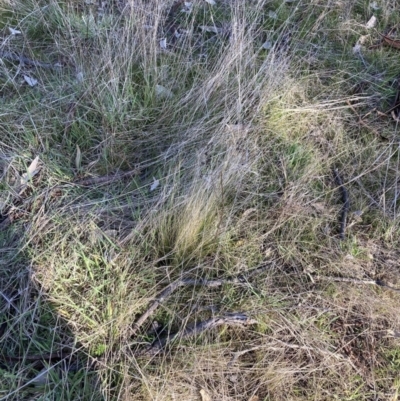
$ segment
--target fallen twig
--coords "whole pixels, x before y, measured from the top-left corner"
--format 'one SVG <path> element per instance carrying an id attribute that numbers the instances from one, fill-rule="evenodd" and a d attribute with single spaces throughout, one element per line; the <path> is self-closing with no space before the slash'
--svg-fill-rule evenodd
<path id="1" fill-rule="evenodd" d="M 360 116 L 357 112 L 354 107 L 348 99 L 346 102 L 350 108 L 358 118 L 358 123 L 374 133 L 376 135 L 382 137 L 382 136 L 379 132 L 364 121 L 363 117 L 361 117 Z M 368 114 L 368 112 L 364 117 L 365 118 Z"/>
<path id="2" fill-rule="evenodd" d="M 350 202 L 348 192 L 344 185 L 341 177 L 338 171 L 338 169 L 334 168 L 333 171 L 336 184 L 339 186 L 341 192 L 343 205 L 342 207 L 340 221 L 340 230 L 339 234 L 341 240 L 345 238 L 345 234 L 347 218 L 348 213 L 350 206 Z"/>
<path id="3" fill-rule="evenodd" d="M 182 339 L 201 334 L 203 332 L 222 325 L 249 325 L 258 323 L 256 319 L 252 319 L 245 314 L 240 312 L 238 313 L 232 313 L 202 321 L 174 334 L 158 339 L 154 342 L 146 349 L 139 354 L 149 354 L 153 355 L 157 353 L 177 339 Z"/>
<path id="4" fill-rule="evenodd" d="M 125 178 L 128 178 L 139 174 L 140 171 L 137 169 L 126 172 L 120 173 L 113 175 L 109 175 L 97 177 L 86 178 L 75 181 L 73 183 L 78 185 L 88 187 L 86 186 L 99 185 L 106 184 L 111 182 Z"/>
<path id="5" fill-rule="evenodd" d="M 314 280 L 320 280 L 338 282 L 346 282 L 355 284 L 374 285 L 381 287 L 387 288 L 393 291 L 400 292 L 400 289 L 392 287 L 388 285 L 384 282 L 381 280 L 365 280 L 352 278 L 344 277 L 321 276 L 320 276 L 313 277 Z"/>
<path id="6" fill-rule="evenodd" d="M 10 61 L 17 61 L 21 63 L 19 64 L 23 64 L 34 67 L 38 67 L 48 69 L 56 69 L 60 67 L 57 63 L 54 65 L 50 63 L 46 63 L 38 61 L 33 60 L 27 57 L 8 51 L 0 51 L 0 58 L 3 58 Z"/>
<path id="7" fill-rule="evenodd" d="M 242 273 L 236 277 L 232 278 L 208 280 L 206 279 L 179 279 L 167 286 L 153 302 L 149 307 L 139 318 L 134 324 L 132 329 L 131 336 L 134 336 L 145 322 L 156 310 L 166 298 L 170 296 L 174 291 L 183 286 L 203 286 L 211 288 L 219 287 L 225 284 L 233 284 L 244 285 L 248 278 L 260 273 L 268 268 L 271 265 L 267 263 L 244 274 Z"/>
<path id="8" fill-rule="evenodd" d="M 306 346 L 305 345 L 291 344 L 274 338 L 274 343 L 264 343 L 261 345 L 252 347 L 241 351 L 233 352 L 232 357 L 230 361 L 226 366 L 230 367 L 242 356 L 250 352 L 256 351 L 262 349 L 281 351 L 285 349 L 285 348 L 290 349 L 296 349 L 301 350 L 312 351 L 316 350 L 312 347 Z M 337 358 L 337 355 L 328 351 L 329 355 Z M 320 352 L 322 350 L 317 350 Z"/>
<path id="9" fill-rule="evenodd" d="M 227 366 L 229 367 L 233 366 L 233 365 L 241 356 L 246 354 L 250 352 L 257 351 L 257 350 L 265 348 L 265 345 L 261 345 L 259 346 L 255 346 L 251 348 L 240 351 L 234 352 L 230 361 Z"/>
<path id="10" fill-rule="evenodd" d="M 134 324 L 133 330 L 131 334 L 134 336 L 144 323 L 156 310 L 161 303 L 176 290 L 181 287 L 186 286 L 203 286 L 212 288 L 213 287 L 218 287 L 228 282 L 236 283 L 236 280 L 233 281 L 229 280 L 207 280 L 201 279 L 197 280 L 191 279 L 180 279 L 167 286 L 153 302 L 150 306 L 140 317 Z"/>

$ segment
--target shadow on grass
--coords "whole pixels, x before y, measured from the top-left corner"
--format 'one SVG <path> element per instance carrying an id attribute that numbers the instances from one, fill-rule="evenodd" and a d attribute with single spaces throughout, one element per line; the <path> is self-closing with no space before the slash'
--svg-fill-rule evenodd
<path id="1" fill-rule="evenodd" d="M 24 235 L 24 227 L 22 222 L 18 222 L 0 231 L 0 400 L 94 400 L 107 398 L 101 388 L 95 362 L 78 343 L 67 324 L 54 309 L 45 293 L 35 282 L 33 267 L 26 249 L 26 239 Z"/>

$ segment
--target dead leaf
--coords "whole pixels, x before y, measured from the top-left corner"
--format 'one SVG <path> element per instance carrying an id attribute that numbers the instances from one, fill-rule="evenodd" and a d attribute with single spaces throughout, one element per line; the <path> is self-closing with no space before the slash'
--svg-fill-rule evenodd
<path id="1" fill-rule="evenodd" d="M 174 96 L 172 91 L 161 85 L 156 85 L 155 89 L 156 97 L 157 97 L 161 99 L 169 99 L 173 97 Z"/>
<path id="2" fill-rule="evenodd" d="M 184 6 L 181 10 L 181 12 L 188 14 L 190 14 L 192 11 L 192 6 L 193 6 L 192 2 L 184 2 Z"/>
<path id="3" fill-rule="evenodd" d="M 201 398 L 202 396 L 202 401 L 212 401 L 212 399 L 210 395 L 203 389 L 201 389 L 200 392 Z"/>
<path id="4" fill-rule="evenodd" d="M 366 28 L 369 29 L 373 28 L 376 24 L 377 20 L 377 18 L 373 15 L 366 24 Z"/>
<path id="5" fill-rule="evenodd" d="M 269 11 L 268 16 L 268 17 L 273 19 L 277 19 L 278 17 L 277 13 L 274 11 Z"/>
<path id="6" fill-rule="evenodd" d="M 266 250 L 265 248 L 264 254 L 265 258 L 268 258 L 272 256 L 273 254 L 273 249 L 271 248 L 267 248 Z"/>
<path id="7" fill-rule="evenodd" d="M 255 208 L 250 208 L 246 210 L 245 210 L 242 215 L 241 218 L 242 219 L 246 218 L 253 213 L 257 211 L 257 209 Z"/>
<path id="8" fill-rule="evenodd" d="M 267 50 L 271 49 L 273 45 L 272 44 L 270 41 L 267 41 L 263 43 L 262 48 Z"/>
<path id="9" fill-rule="evenodd" d="M 49 369 L 44 368 L 32 379 L 29 381 L 35 386 L 44 386 L 49 383 L 50 374 L 49 373 Z"/>
<path id="10" fill-rule="evenodd" d="M 159 180 L 153 177 L 153 181 L 154 180 L 150 188 L 150 191 L 154 191 L 159 185 L 160 181 L 159 183 Z"/>
<path id="11" fill-rule="evenodd" d="M 203 32 L 209 32 L 218 34 L 219 33 L 223 31 L 221 28 L 218 28 L 214 26 L 209 26 L 201 25 L 200 28 Z"/>
<path id="12" fill-rule="evenodd" d="M 400 40 L 392 39 L 384 35 L 380 34 L 385 44 L 386 44 L 391 47 L 398 49 L 400 49 Z"/>
<path id="13" fill-rule="evenodd" d="M 360 55 L 361 57 L 361 53 L 362 47 L 365 43 L 368 37 L 369 36 L 363 35 L 361 36 L 360 36 L 352 50 L 355 55 Z"/>
<path id="14" fill-rule="evenodd" d="M 11 35 L 17 35 L 21 34 L 21 31 L 14 29 L 10 27 L 8 28 L 9 30 Z"/>
<path id="15" fill-rule="evenodd" d="M 226 124 L 227 128 L 231 131 L 236 132 L 234 133 L 239 133 L 241 131 L 248 131 L 248 127 L 244 124 L 240 124 L 241 123 L 237 124 Z"/>
<path id="16" fill-rule="evenodd" d="M 23 77 L 25 81 L 30 87 L 35 87 L 33 86 L 37 85 L 38 81 L 35 79 L 26 75 L 23 75 Z"/>
<path id="17" fill-rule="evenodd" d="M 76 77 L 77 81 L 79 82 L 83 82 L 84 80 L 84 75 L 82 71 L 78 71 L 80 72 L 77 72 Z"/>
<path id="18" fill-rule="evenodd" d="M 167 50 L 167 40 L 168 39 L 164 38 L 162 39 L 161 39 L 159 43 L 161 48 L 165 50 L 166 48 Z"/>
<path id="19" fill-rule="evenodd" d="M 370 3 L 370 7 L 374 10 L 379 10 L 380 8 L 377 3 L 376 1 L 372 1 L 374 2 Z"/>
<path id="20" fill-rule="evenodd" d="M 311 205 L 317 212 L 322 213 L 326 212 L 326 208 L 327 210 L 325 203 L 321 202 L 315 202 L 311 204 Z"/>
<path id="21" fill-rule="evenodd" d="M 358 41 L 355 46 L 353 48 L 353 50 L 352 48 L 354 54 L 359 54 L 361 51 L 362 46 L 361 45 Z"/>
<path id="22" fill-rule="evenodd" d="M 400 332 L 394 331 L 396 330 L 388 329 L 387 331 L 387 335 L 391 337 L 400 338 Z"/>
<path id="23" fill-rule="evenodd" d="M 75 162 L 76 168 L 79 172 L 81 168 L 81 162 L 82 158 L 80 149 L 78 145 L 76 145 L 76 155 Z"/>
<path id="24" fill-rule="evenodd" d="M 217 4 L 216 3 L 215 0 L 205 0 L 208 4 L 213 5 Z"/>
<path id="25" fill-rule="evenodd" d="M 110 238 L 116 238 L 118 234 L 118 231 L 114 229 L 104 230 L 104 235 L 105 235 Z"/>
<path id="26" fill-rule="evenodd" d="M 259 401 L 259 397 L 256 395 L 254 395 L 250 397 L 248 401 Z"/>
<path id="27" fill-rule="evenodd" d="M 39 160 L 39 156 L 37 156 L 31 163 L 28 168 L 26 173 L 23 174 L 20 181 L 21 185 L 25 185 L 32 179 L 34 175 L 36 175 L 39 170 L 38 165 Z"/>

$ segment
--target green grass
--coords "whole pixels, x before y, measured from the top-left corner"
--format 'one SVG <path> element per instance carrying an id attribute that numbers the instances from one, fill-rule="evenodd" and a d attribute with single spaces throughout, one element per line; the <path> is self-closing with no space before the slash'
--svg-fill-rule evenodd
<path id="1" fill-rule="evenodd" d="M 170 12 L 173 2 L 98 3 L 18 1 L 0 5 L 1 55 L 6 51 L 58 66 L 50 68 L 33 67 L 2 56 L 0 70 L 0 400 L 205 400 L 205 396 L 220 400 L 397 400 L 399 391 L 399 292 L 367 283 L 374 279 L 400 289 L 398 187 L 399 163 L 397 122 L 378 113 L 389 109 L 396 94 L 399 50 L 388 46 L 371 47 L 400 21 L 390 2 L 381 0 L 377 11 L 365 0 L 351 2 L 301 1 L 208 2 L 193 1 L 191 13 Z M 154 355 L 144 351 L 151 342 L 212 318 L 235 312 L 245 313 L 258 323 L 240 326 L 222 325 L 176 340 Z M 179 279 L 227 281 L 215 287 L 182 285 L 162 300 L 138 330 L 135 324 L 160 294 Z M 345 240 L 338 239 L 341 198 L 331 169 L 338 168 L 351 199 Z M 37 155 L 40 159 L 38 171 L 23 189 L 20 180 Z M 372 14 L 378 18 L 374 29 L 365 27 Z M 39 84 L 30 88 L 23 75 L 36 79 Z M 251 277 L 248 272 L 264 264 L 266 268 Z M 358 40 L 362 42 L 360 55 L 352 51 Z M 118 179 L 118 173 L 132 171 L 132 176 Z M 166 32 L 167 21 L 180 30 Z M 354 282 L 333 281 L 335 277 L 352 278 Z M 12 35 L 8 28 L 20 30 L 21 35 Z M 165 37 L 167 49 L 159 44 Z"/>

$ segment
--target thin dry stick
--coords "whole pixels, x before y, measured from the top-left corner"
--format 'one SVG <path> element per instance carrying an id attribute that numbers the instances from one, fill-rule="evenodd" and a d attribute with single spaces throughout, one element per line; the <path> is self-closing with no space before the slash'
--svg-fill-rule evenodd
<path id="1" fill-rule="evenodd" d="M 286 343 L 282 341 L 275 339 L 275 343 L 267 343 L 247 349 L 240 351 L 235 352 L 232 354 L 232 358 L 230 362 L 229 362 L 227 366 L 230 367 L 243 355 L 247 354 L 247 353 L 263 349 L 273 350 L 280 351 L 285 348 L 283 348 L 283 347 L 291 349 L 298 349 L 302 350 L 313 351 L 314 349 L 312 347 Z M 278 347 L 276 346 L 276 342 L 282 346 Z"/>
<path id="2" fill-rule="evenodd" d="M 247 354 L 247 353 L 262 349 L 267 347 L 265 345 L 261 345 L 259 346 L 255 346 L 251 348 L 240 351 L 234 352 L 230 361 L 227 366 L 230 367 L 232 367 L 234 363 L 236 363 L 239 358 L 243 355 Z"/>
<path id="3" fill-rule="evenodd" d="M 73 182 L 73 183 L 81 186 L 85 186 L 100 185 L 109 183 L 118 180 L 125 178 L 128 178 L 139 174 L 139 170 L 135 169 L 127 172 L 120 173 L 113 175 L 108 175 L 104 176 L 87 178 L 76 181 Z"/>
<path id="4" fill-rule="evenodd" d="M 177 289 L 184 286 L 203 286 L 211 288 L 219 287 L 225 284 L 235 284 L 244 285 L 248 278 L 260 273 L 268 268 L 271 264 L 267 263 L 244 274 L 241 274 L 236 277 L 229 279 L 217 279 L 213 280 L 199 279 L 181 279 L 177 280 L 166 287 L 134 324 L 131 335 L 135 335 L 148 318 L 152 315 L 165 299 L 171 295 Z"/>
<path id="5" fill-rule="evenodd" d="M 159 352 L 164 348 L 175 340 L 182 339 L 201 334 L 204 331 L 212 329 L 221 325 L 227 325 L 231 326 L 236 325 L 249 325 L 258 323 L 257 320 L 249 318 L 246 314 L 238 312 L 239 313 L 232 313 L 202 321 L 174 334 L 158 339 L 146 349 L 141 354 L 155 354 Z"/>
<path id="6" fill-rule="evenodd" d="M 346 102 L 350 108 L 358 118 L 358 123 L 362 125 L 366 128 L 372 131 L 376 135 L 382 137 L 382 135 L 375 129 L 368 124 L 362 119 L 357 112 L 354 107 L 348 99 Z"/>
<path id="7" fill-rule="evenodd" d="M 317 276 L 312 279 L 328 281 L 341 282 L 346 282 L 356 284 L 375 285 L 381 287 L 387 288 L 393 291 L 400 292 L 400 289 L 392 287 L 380 280 L 365 280 L 352 278 L 342 277 L 321 276 Z"/>
<path id="8" fill-rule="evenodd" d="M 21 63 L 19 64 L 24 64 L 29 66 L 45 68 L 57 68 L 56 66 L 49 63 L 45 63 L 38 61 L 33 60 L 28 58 L 9 51 L 0 51 L 0 58 L 3 58 L 10 61 L 17 61 Z"/>

